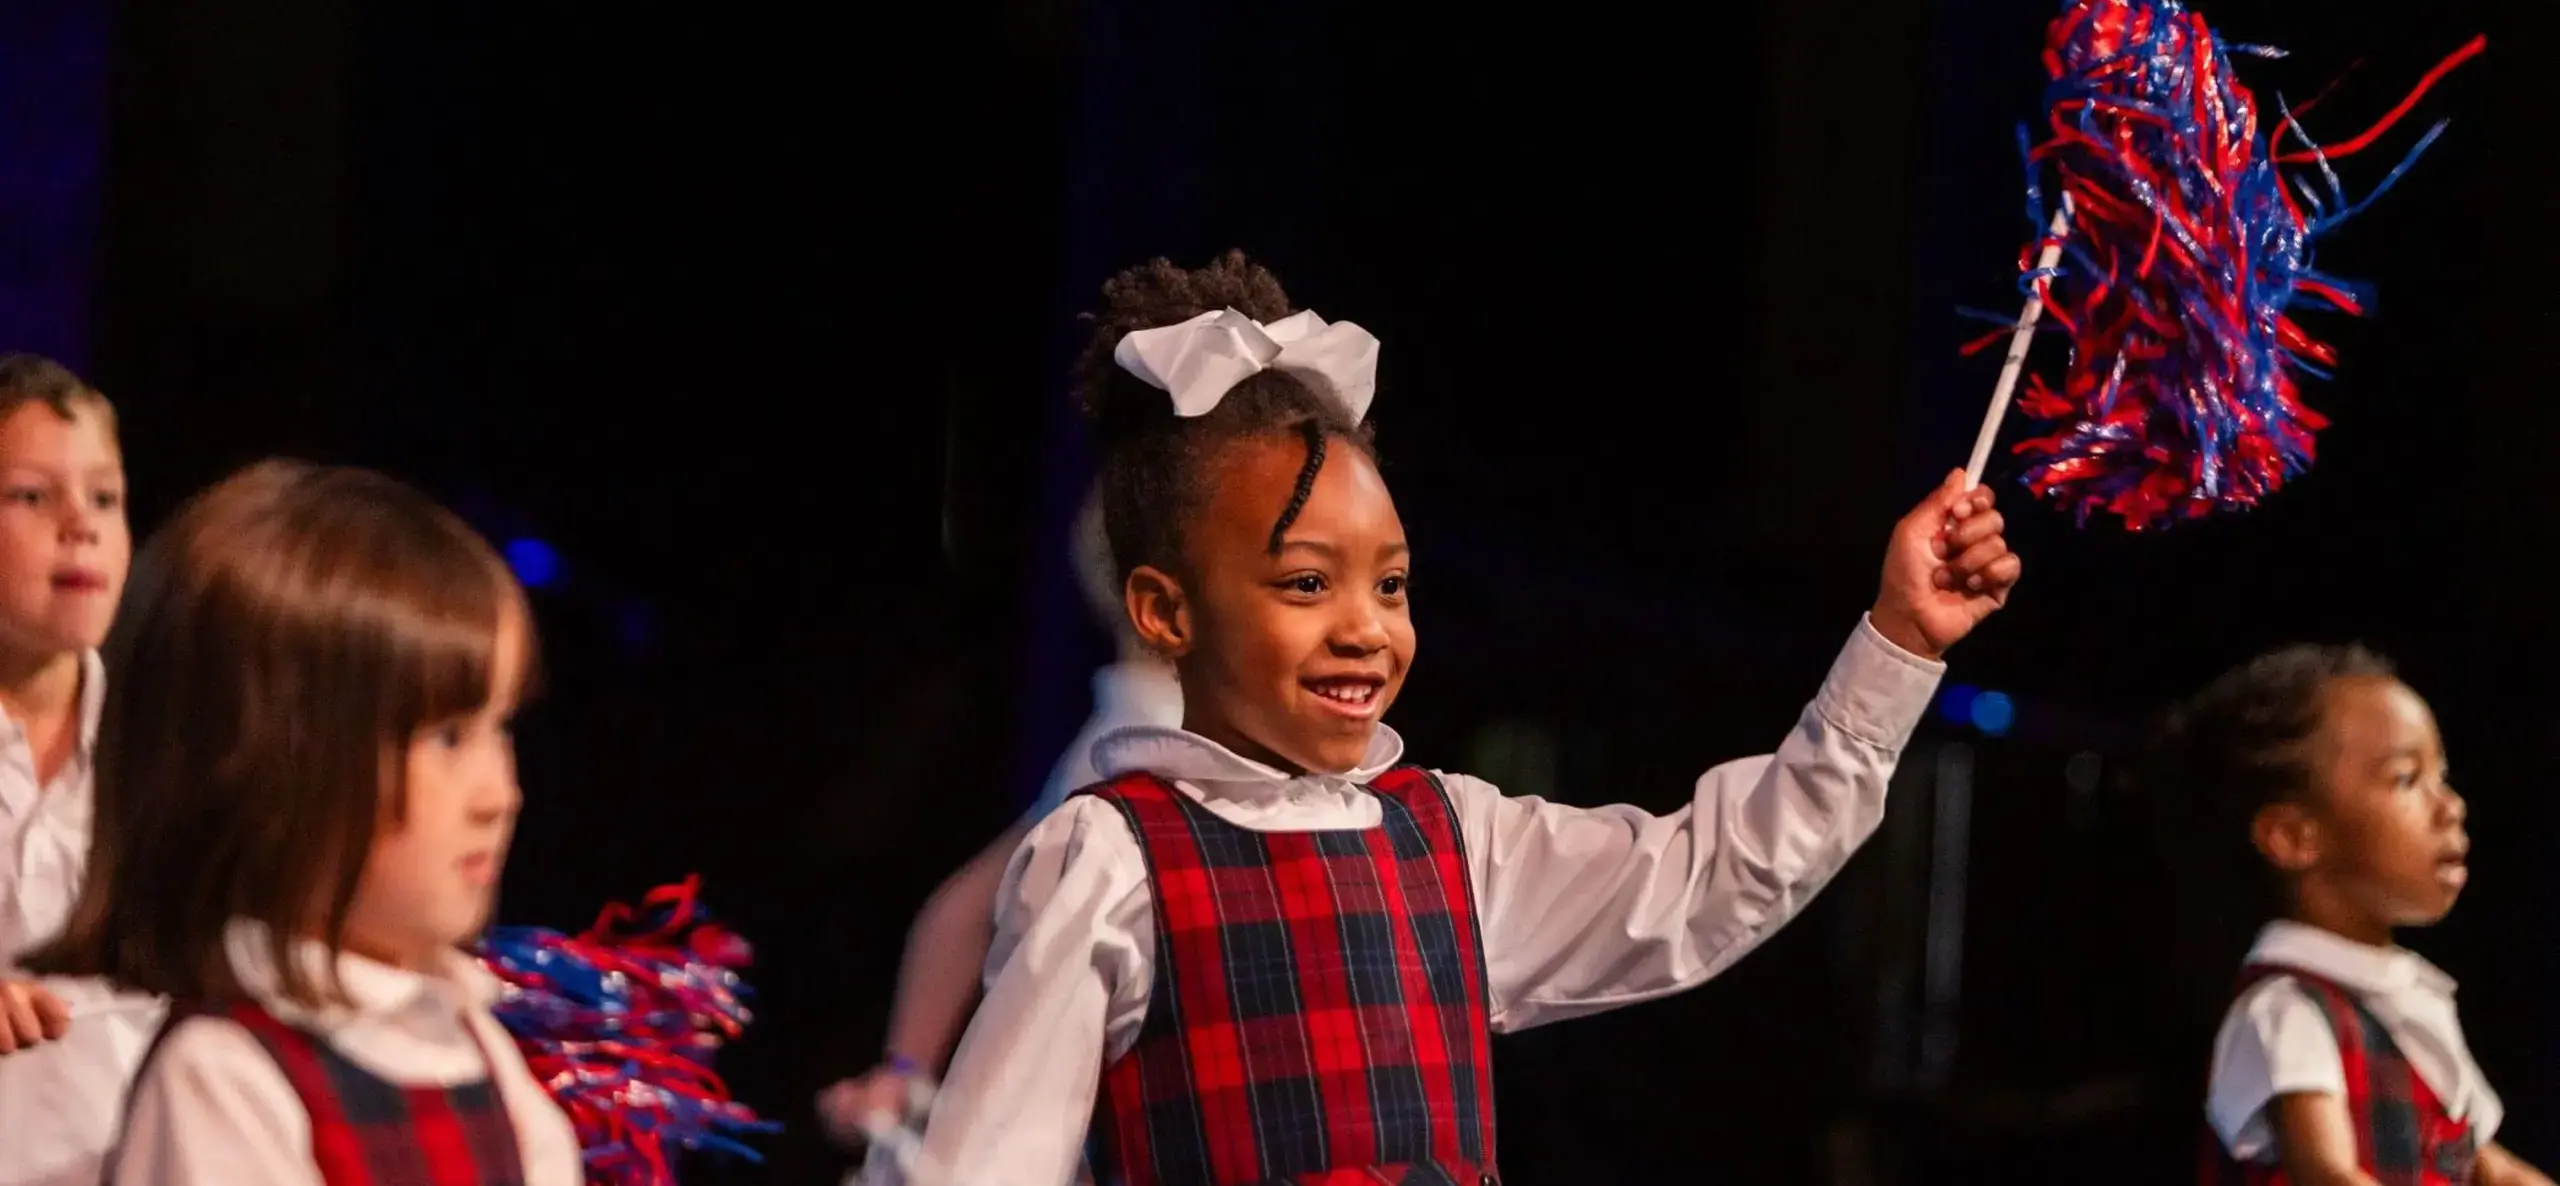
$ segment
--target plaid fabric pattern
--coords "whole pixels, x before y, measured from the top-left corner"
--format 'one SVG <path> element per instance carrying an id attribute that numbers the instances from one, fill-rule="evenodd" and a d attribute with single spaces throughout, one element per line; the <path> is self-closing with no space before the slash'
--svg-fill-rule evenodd
<path id="1" fill-rule="evenodd" d="M 1488 994 L 1469 874 L 1456 819 L 1441 786 L 1424 770 L 1399 767 L 1369 786 L 1382 807 L 1382 826 L 1364 830 L 1264 834 L 1226 823 L 1160 779 L 1140 773 L 1087 790 L 1121 809 L 1149 862 L 1158 939 L 1149 1009 L 1134 1047 L 1105 1069 L 1095 1125 L 1097 1179 L 1115 1186 L 1481 1186 L 1495 1181 Z"/>
<path id="2" fill-rule="evenodd" d="M 2379 1020 L 2350 991 L 2316 974 L 2277 965 L 2251 965 L 2243 970 L 2239 992 L 2271 976 L 2291 977 L 2321 1007 L 2338 1042 L 2347 1090 L 2347 1109 L 2356 1129 L 2359 1166 L 2383 1186 L 2467 1186 L 2475 1180 L 2477 1149 L 2469 1124 L 2449 1117 L 2442 1103 L 2406 1059 Z M 2209 1128 L 2205 1134 L 2200 1180 L 2206 1186 L 2282 1186 L 2289 1181 L 2281 1166 L 2237 1162 Z"/>
<path id="3" fill-rule="evenodd" d="M 228 1019 L 244 1027 L 274 1059 L 310 1116 L 313 1159 L 323 1182 L 331 1186 L 523 1186 L 522 1158 L 503 1102 L 490 1079 L 449 1088 L 396 1086 L 358 1067 L 319 1038 L 282 1022 L 252 1002 L 213 1007 L 173 1006 L 142 1059 L 135 1078 L 150 1066 L 168 1035 L 189 1017 L 212 1016 Z"/>

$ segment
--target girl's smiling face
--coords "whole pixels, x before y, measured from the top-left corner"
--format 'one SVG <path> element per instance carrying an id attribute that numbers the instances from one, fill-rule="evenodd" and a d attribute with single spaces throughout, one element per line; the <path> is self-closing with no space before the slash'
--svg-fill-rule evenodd
<path id="1" fill-rule="evenodd" d="M 1142 566 L 1127 583 L 1132 622 L 1149 643 L 1178 660 L 1185 697 L 1186 728 L 1247 757 L 1287 770 L 1341 773 L 1362 765 L 1381 719 L 1401 689 L 1416 646 L 1408 595 L 1410 556 L 1403 526 L 1378 468 L 1363 451 L 1333 440 L 1299 513 L 1272 548 L 1272 527 L 1295 494 L 1308 447 L 1293 433 L 1231 442 L 1214 458 L 1212 493 L 1183 533 L 1188 581 Z"/>

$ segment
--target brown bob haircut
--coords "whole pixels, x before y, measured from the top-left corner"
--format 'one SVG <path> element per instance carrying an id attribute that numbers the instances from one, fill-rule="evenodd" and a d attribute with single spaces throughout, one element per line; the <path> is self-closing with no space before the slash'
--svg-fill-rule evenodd
<path id="1" fill-rule="evenodd" d="M 335 954 L 374 839 L 405 816 L 405 750 L 418 731 L 479 711 L 491 698 L 498 635 L 508 614 L 520 615 L 533 654 L 525 595 L 500 557 L 464 522 L 407 485 L 369 471 L 268 460 L 236 473 L 190 500 L 142 549 L 105 656 L 109 672 L 96 770 L 95 832 L 89 870 L 63 935 L 26 960 L 38 974 L 103 976 L 131 989 L 202 1003 L 241 995 L 224 948 L 227 923 L 238 917 L 266 924 L 286 995 L 308 1007 L 343 998 L 331 959 L 325 992 L 289 947 L 298 936 L 322 939 Z"/>

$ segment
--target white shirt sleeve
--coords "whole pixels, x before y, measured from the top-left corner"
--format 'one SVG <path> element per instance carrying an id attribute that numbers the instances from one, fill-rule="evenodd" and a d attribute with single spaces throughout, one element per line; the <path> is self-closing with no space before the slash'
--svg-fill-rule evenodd
<path id="1" fill-rule="evenodd" d="M 1511 1032 L 1694 988 L 1731 965 L 1795 916 L 1876 829 L 1900 752 L 1928 706 L 1944 666 L 1903 653 L 1863 622 L 1838 658 L 1826 682 L 1775 753 L 1719 765 L 1698 778 L 1690 803 L 1662 817 L 1625 805 L 1584 809 L 1501 793 L 1489 784 L 1461 775 L 1443 776 L 1464 830 L 1481 918 L 1496 1028 Z"/>
<path id="2" fill-rule="evenodd" d="M 1038 795 L 1022 817 L 1023 826 L 1036 824 L 1057 810 L 1074 791 L 1100 781 L 1090 756 L 1091 748 L 1102 732 L 1119 724 L 1097 715 L 1088 721 L 1055 762 Z"/>
<path id="3" fill-rule="evenodd" d="M 2290 1094 L 2346 1095 L 2345 1077 L 2336 1035 L 2323 1008 L 2291 977 L 2276 976 L 2257 983 L 2233 1003 L 2216 1038 L 2206 1106 L 2209 1123 L 2235 1160 L 2272 1164 L 2279 1159 L 2275 1134 L 2265 1109 L 2277 1097 Z"/>
<path id="4" fill-rule="evenodd" d="M 171 1030 L 135 1085 L 122 1148 L 116 1157 L 111 1186 L 221 1186 L 248 1181 L 283 1186 L 322 1186 L 312 1155 L 310 1119 L 282 1070 L 249 1032 L 228 1019 L 191 1017 Z"/>
<path id="5" fill-rule="evenodd" d="M 2476 1082 L 2465 1117 L 2476 1143 L 2484 1145 L 2494 1140 L 2502 1124 L 2504 1116 L 2503 1102 L 2483 1074 Z"/>
<path id="6" fill-rule="evenodd" d="M 64 1037 L 0 1058 L 0 1186 L 97 1186 L 107 1150 L 117 1138 L 127 1086 L 159 1024 L 163 1008 L 151 997 L 113 993 L 98 982 L 48 978 L 44 983 L 73 1008 L 73 1020 Z"/>
<path id="7" fill-rule="evenodd" d="M 956 1053 L 933 1110 L 918 1163 L 900 1172 L 876 1146 L 866 1167 L 872 1183 L 907 1181 L 920 1186 L 1065 1186 L 1078 1172 L 1103 1065 L 1132 1045 L 1145 1015 L 1152 972 L 1152 904 L 1143 854 L 1118 807 L 1102 799 L 1076 800 L 1035 827 L 1012 859 L 997 897 L 995 938 L 988 955 L 986 993 Z"/>
<path id="8" fill-rule="evenodd" d="M 91 839 L 87 803 L 70 801 L 91 793 L 85 784 L 62 779 L 33 804 L 32 817 L 15 837 L 7 833 L 7 816 L 0 814 L 0 976 L 37 945 L 58 935 L 66 921 L 86 864 Z"/>

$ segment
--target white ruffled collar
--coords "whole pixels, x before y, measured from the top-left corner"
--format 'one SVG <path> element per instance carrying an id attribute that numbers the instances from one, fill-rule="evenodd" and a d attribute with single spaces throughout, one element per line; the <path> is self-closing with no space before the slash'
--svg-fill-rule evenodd
<path id="1" fill-rule="evenodd" d="M 1151 726 L 1124 727 L 1104 734 L 1093 744 L 1092 757 L 1096 772 L 1106 779 L 1138 771 L 1196 787 L 1206 796 L 1242 802 L 1264 802 L 1304 798 L 1311 790 L 1341 794 L 1367 784 L 1402 761 L 1404 746 L 1399 734 L 1384 724 L 1378 726 L 1360 766 L 1339 773 L 1315 772 L 1294 775 L 1243 756 L 1218 743 L 1182 729 Z"/>

